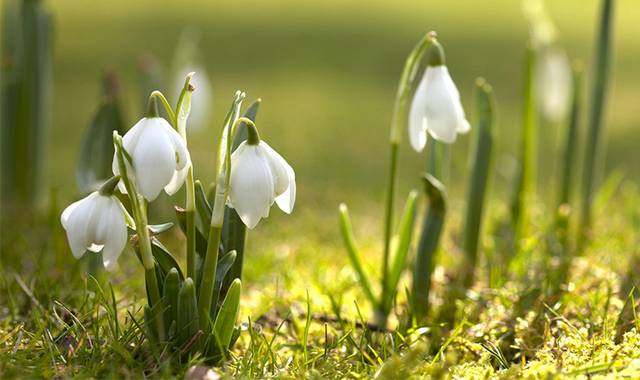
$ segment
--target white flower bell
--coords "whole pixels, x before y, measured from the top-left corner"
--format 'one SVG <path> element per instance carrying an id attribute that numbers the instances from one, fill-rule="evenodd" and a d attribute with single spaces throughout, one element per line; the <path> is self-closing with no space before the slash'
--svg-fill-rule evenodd
<path id="1" fill-rule="evenodd" d="M 172 195 L 178 191 L 184 182 L 187 174 L 187 170 L 191 164 L 190 155 L 184 140 L 171 126 L 164 118 L 158 116 L 155 98 L 150 98 L 150 115 L 138 121 L 123 137 L 123 147 L 132 159 L 133 174 L 138 190 L 149 202 L 155 200 L 163 189 L 167 194 Z M 114 175 L 119 175 L 119 166 L 115 153 L 112 166 Z M 119 188 L 123 193 L 127 192 L 121 181 Z"/>
<path id="2" fill-rule="evenodd" d="M 104 267 L 108 270 L 113 270 L 116 266 L 118 257 L 124 249 L 127 239 L 127 230 L 124 212 L 119 200 L 111 194 L 118 177 L 114 177 L 115 181 L 107 181 L 101 190 L 92 193 L 83 199 L 73 203 L 64 210 L 61 216 L 61 223 L 66 231 L 67 238 L 73 254 L 78 259 L 82 257 L 86 250 L 97 253 L 102 250 Z"/>
<path id="3" fill-rule="evenodd" d="M 433 35 L 432 42 L 427 51 L 427 67 L 413 98 L 409 114 L 409 136 L 412 147 L 418 152 L 423 150 L 427 140 L 427 132 L 438 141 L 449 144 L 454 143 L 458 133 L 467 133 L 470 129 L 470 125 L 466 118 L 460 99 L 459 93 L 451 78 L 444 61 L 444 51 Z"/>
<path id="4" fill-rule="evenodd" d="M 240 144 L 231 157 L 231 165 L 229 197 L 229 206 L 235 209 L 242 220 L 248 228 L 253 229 L 262 218 L 268 217 L 270 208 L 275 201 L 281 210 L 290 214 L 295 204 L 296 192 L 295 174 L 291 166 L 286 162 L 284 158 L 263 141 L 260 141 L 255 127 L 249 126 L 249 138 Z"/>

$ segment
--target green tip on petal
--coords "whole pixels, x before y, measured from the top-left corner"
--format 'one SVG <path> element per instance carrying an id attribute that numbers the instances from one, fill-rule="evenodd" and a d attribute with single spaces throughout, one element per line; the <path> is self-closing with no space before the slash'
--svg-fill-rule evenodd
<path id="1" fill-rule="evenodd" d="M 146 117 L 149 118 L 158 117 L 160 116 L 159 111 L 158 105 L 158 101 L 155 95 L 153 94 L 149 97 Z"/>
<path id="2" fill-rule="evenodd" d="M 250 145 L 258 145 L 260 142 L 260 137 L 257 129 L 254 123 L 247 123 L 247 134 L 248 132 L 247 140 L 247 144 Z"/>
<path id="3" fill-rule="evenodd" d="M 440 66 L 445 65 L 445 56 L 444 51 L 441 44 L 437 41 L 437 34 L 434 30 L 428 33 L 428 38 L 430 39 L 430 43 L 426 52 L 427 66 Z"/>
<path id="4" fill-rule="evenodd" d="M 108 180 L 101 186 L 99 190 L 99 194 L 106 196 L 111 196 L 120 180 L 121 177 L 118 175 L 112 177 Z"/>

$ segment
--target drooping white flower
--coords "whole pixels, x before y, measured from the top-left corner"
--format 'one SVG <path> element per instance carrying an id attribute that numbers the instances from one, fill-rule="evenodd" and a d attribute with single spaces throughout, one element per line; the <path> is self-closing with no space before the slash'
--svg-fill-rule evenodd
<path id="1" fill-rule="evenodd" d="M 138 190 L 149 201 L 155 200 L 163 188 L 167 194 L 171 195 L 177 192 L 185 181 L 188 168 L 191 164 L 190 155 L 184 140 L 163 117 L 145 117 L 133 126 L 123 137 L 123 147 L 132 159 L 133 174 Z M 119 174 L 118 158 L 114 155 L 112 168 L 115 175 Z M 122 192 L 127 192 L 121 181 L 119 187 Z"/>
<path id="2" fill-rule="evenodd" d="M 419 152 L 424 148 L 427 138 L 427 132 L 437 140 L 449 144 L 455 142 L 458 133 L 467 133 L 470 129 L 470 125 L 466 118 L 461 103 L 459 93 L 451 78 L 446 66 L 440 65 L 438 66 L 428 66 L 414 96 L 410 109 L 409 120 L 409 134 L 412 147 Z"/>
<path id="3" fill-rule="evenodd" d="M 270 208 L 275 201 L 280 209 L 287 213 L 291 213 L 295 204 L 296 192 L 295 174 L 291 166 L 286 162 L 284 158 L 263 141 L 256 144 L 252 144 L 244 140 L 233 153 L 231 157 L 231 168 L 229 188 L 229 206 L 235 209 L 242 220 L 248 228 L 253 229 L 262 218 L 268 217 Z"/>
<path id="4" fill-rule="evenodd" d="M 73 254 L 78 259 L 82 257 L 86 250 L 97 253 L 102 250 L 104 267 L 108 270 L 113 270 L 116 266 L 117 260 L 126 245 L 127 237 L 127 230 L 124 213 L 120 202 L 115 196 L 103 194 L 97 191 L 80 200 L 73 203 L 64 210 L 61 216 L 61 222 L 66 232 L 67 238 Z"/>
<path id="5" fill-rule="evenodd" d="M 466 118 L 460 99 L 460 95 L 445 65 L 443 50 L 433 35 L 432 44 L 427 51 L 427 67 L 415 93 L 411 104 L 408 123 L 410 142 L 415 151 L 421 152 L 426 144 L 427 138 L 427 132 L 437 140 L 449 144 L 454 143 L 458 133 L 467 133 L 470 129 L 470 125 Z"/>
<path id="6" fill-rule="evenodd" d="M 536 85 L 537 97 L 541 111 L 545 118 L 551 121 L 556 122 L 561 121 L 566 114 L 568 110 L 572 84 L 571 77 L 572 79 L 571 69 L 568 57 L 564 51 L 558 48 L 549 47 L 542 50 L 538 60 L 536 77 L 537 81 Z"/>

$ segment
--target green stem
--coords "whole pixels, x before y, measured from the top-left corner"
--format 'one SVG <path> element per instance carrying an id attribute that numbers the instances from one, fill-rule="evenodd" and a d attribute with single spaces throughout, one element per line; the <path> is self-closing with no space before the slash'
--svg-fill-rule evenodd
<path id="1" fill-rule="evenodd" d="M 388 188 L 386 198 L 384 234 L 384 245 L 382 271 L 381 284 L 382 293 L 381 300 L 385 300 L 388 292 L 388 269 L 390 254 L 390 247 L 393 224 L 393 213 L 397 172 L 398 148 L 398 143 L 391 142 L 389 176 Z M 383 302 L 379 302 L 380 307 L 383 307 Z"/>
<path id="2" fill-rule="evenodd" d="M 224 211 L 229 190 L 228 185 L 230 177 L 231 165 L 231 150 L 234 136 L 238 123 L 243 122 L 255 128 L 255 124 L 249 119 L 240 117 L 230 124 L 227 130 L 226 147 L 225 145 L 226 152 L 221 172 L 219 172 L 216 181 L 216 190 L 213 207 L 207 249 L 203 269 L 198 301 L 198 305 L 201 324 L 204 324 L 206 332 L 210 331 L 211 327 L 209 316 L 212 304 L 213 294 L 217 269 L 218 253 L 224 221 Z"/>
<path id="3" fill-rule="evenodd" d="M 194 279 L 196 274 L 195 263 L 195 258 L 196 254 L 195 249 L 196 234 L 195 219 L 195 189 L 193 171 L 193 166 L 190 166 L 187 173 L 186 182 L 186 205 L 185 209 L 186 225 L 187 255 L 187 277 Z"/>
<path id="4" fill-rule="evenodd" d="M 213 296 L 214 285 L 215 281 L 215 275 L 217 270 L 218 254 L 220 240 L 222 230 L 221 226 L 216 226 L 212 224 L 210 227 L 208 244 L 203 269 L 203 273 L 198 296 L 198 307 L 201 324 L 205 327 L 205 332 L 211 331 L 211 322 L 210 313 Z"/>
<path id="5" fill-rule="evenodd" d="M 160 340 L 164 342 L 165 334 L 163 315 L 161 304 L 162 300 L 155 271 L 155 262 L 153 256 L 149 234 L 146 210 L 144 198 L 140 195 L 129 175 L 126 161 L 125 152 L 122 143 L 122 138 L 114 130 L 114 143 L 118 161 L 119 172 L 130 199 L 139 241 L 138 243 L 145 272 L 146 281 L 149 291 L 150 307 L 153 311 Z"/>
<path id="6" fill-rule="evenodd" d="M 579 241 L 584 241 L 584 237 L 589 235 L 589 231 L 591 224 L 592 203 L 595 190 L 596 174 L 596 164 L 598 157 L 601 131 L 603 126 L 603 117 L 608 78 L 608 70 L 610 59 L 611 34 L 612 26 L 613 0 L 604 0 L 601 15 L 597 49 L 595 57 L 596 64 L 591 99 L 588 136 L 583 168 L 581 210 L 580 233 Z"/>
<path id="7" fill-rule="evenodd" d="M 159 91 L 156 90 L 151 93 L 149 99 L 154 98 L 160 100 L 160 101 L 168 115 L 170 119 L 171 124 L 176 127 L 176 115 L 165 96 Z"/>

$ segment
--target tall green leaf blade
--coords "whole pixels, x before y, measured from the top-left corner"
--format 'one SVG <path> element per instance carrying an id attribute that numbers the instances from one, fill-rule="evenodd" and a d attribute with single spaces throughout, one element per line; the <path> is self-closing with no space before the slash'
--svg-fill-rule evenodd
<path id="1" fill-rule="evenodd" d="M 224 350 L 228 350 L 234 330 L 235 324 L 238 317 L 242 287 L 240 279 L 235 279 L 232 283 L 223 302 L 214 324 L 213 333 L 219 346 Z"/>
<path id="2" fill-rule="evenodd" d="M 355 239 L 353 233 L 347 206 L 344 203 L 339 206 L 339 217 L 340 231 L 352 266 L 356 272 L 360 284 L 368 299 L 374 307 L 378 306 L 378 302 L 375 297 L 372 290 L 369 279 L 362 265 L 360 255 L 355 243 Z"/>
<path id="3" fill-rule="evenodd" d="M 598 162 L 601 152 L 601 136 L 603 127 L 604 111 L 608 86 L 613 22 L 613 6 L 614 0 L 603 0 L 599 29 L 597 39 L 597 48 L 595 54 L 595 66 L 589 117 L 588 121 L 589 125 L 585 151 L 582 181 L 581 198 L 581 206 L 580 235 L 578 240 L 583 243 L 584 237 L 589 235 L 593 202 L 596 191 L 596 185 L 597 169 L 603 166 Z"/>
<path id="4" fill-rule="evenodd" d="M 465 263 L 462 270 L 463 283 L 464 287 L 470 287 L 473 282 L 474 274 L 477 263 L 478 249 L 480 242 L 482 220 L 488 185 L 491 174 L 492 152 L 495 125 L 493 91 L 490 85 L 480 78 L 476 83 L 476 106 L 479 119 L 474 151 L 470 157 L 470 162 L 472 166 L 470 170 L 471 176 L 467 196 L 467 207 L 464 222 L 463 249 L 465 256 Z"/>
<path id="5" fill-rule="evenodd" d="M 196 291 L 195 286 L 191 278 L 187 278 L 183 283 L 179 293 L 178 300 L 177 331 L 178 344 L 183 347 L 191 343 L 198 332 L 200 325 L 199 317 L 197 307 Z"/>
<path id="6" fill-rule="evenodd" d="M 177 326 L 178 304 L 180 285 L 180 281 L 181 281 L 179 273 L 174 267 L 167 274 L 164 281 L 163 292 L 164 308 L 165 306 L 164 315 L 165 327 L 171 330 L 171 325 L 173 324 Z M 170 331 L 167 331 L 166 337 L 170 337 Z"/>
<path id="7" fill-rule="evenodd" d="M 403 215 L 396 234 L 397 244 L 394 254 L 394 260 L 388 277 L 389 281 L 387 285 L 387 299 L 383 301 L 387 311 L 389 311 L 401 276 L 406 266 L 406 260 L 412 239 L 416 212 L 416 200 L 419 193 L 415 190 L 410 192 L 407 198 Z"/>
<path id="8" fill-rule="evenodd" d="M 423 177 L 425 194 L 429 202 L 423 222 L 420 238 L 417 249 L 413 275 L 412 290 L 411 294 L 412 298 L 411 304 L 413 313 L 417 320 L 423 322 L 429 310 L 429 297 L 431 285 L 431 279 L 434 267 L 434 259 L 439 243 L 446 213 L 446 202 L 444 186 L 435 178 L 427 174 Z"/>

